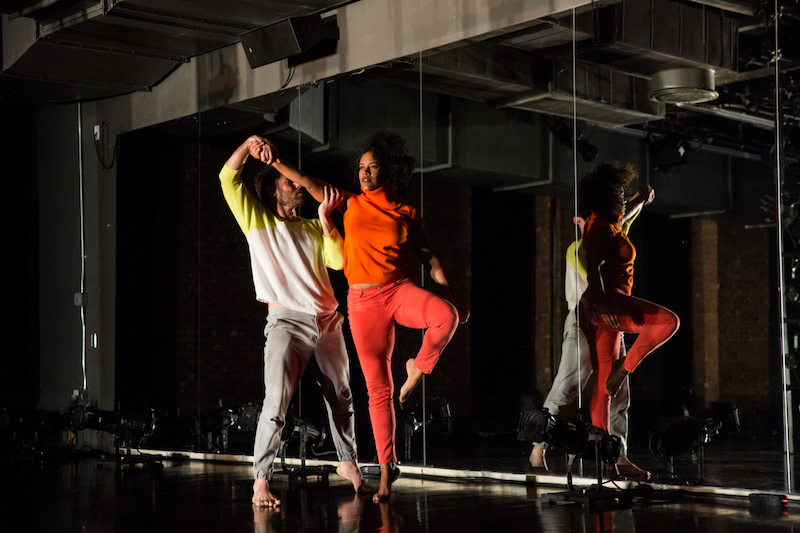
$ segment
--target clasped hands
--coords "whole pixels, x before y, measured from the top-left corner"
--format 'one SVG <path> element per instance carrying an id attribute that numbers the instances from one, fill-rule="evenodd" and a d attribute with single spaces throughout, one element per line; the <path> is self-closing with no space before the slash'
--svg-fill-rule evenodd
<path id="1" fill-rule="evenodd" d="M 267 139 L 254 134 L 245 141 L 251 157 L 259 160 L 268 165 L 280 161 L 277 146 Z"/>

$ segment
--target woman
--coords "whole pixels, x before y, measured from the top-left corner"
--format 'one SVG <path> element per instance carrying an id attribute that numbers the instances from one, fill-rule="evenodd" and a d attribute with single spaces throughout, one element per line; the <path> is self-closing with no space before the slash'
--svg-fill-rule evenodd
<path id="1" fill-rule="evenodd" d="M 373 499 L 377 502 L 388 498 L 392 483 L 400 476 L 395 447 L 396 420 L 393 401 L 394 385 L 391 369 L 395 324 L 427 331 L 417 356 L 406 361 L 407 378 L 400 391 L 399 401 L 404 402 L 423 376 L 430 373 L 455 332 L 457 325 L 466 321 L 468 314 L 455 297 L 439 261 L 431 251 L 424 225 L 415 208 L 402 202 L 416 162 L 402 138 L 392 133 L 380 131 L 368 138 L 359 148 L 357 180 L 362 193 L 356 195 L 342 190 L 345 234 L 345 275 L 348 281 L 348 312 L 351 331 L 368 390 L 370 416 L 381 470 L 380 486 Z M 308 176 L 292 166 L 277 160 L 271 164 L 284 176 L 306 188 L 318 202 L 324 199 L 326 183 Z M 431 277 L 440 287 L 444 299 L 418 286 L 412 279 L 410 259 L 412 252 L 420 259 Z M 260 155 L 263 161 L 269 150 L 264 149 Z"/>
<path id="2" fill-rule="evenodd" d="M 581 324 L 588 341 L 593 369 L 596 380 L 590 408 L 592 424 L 605 430 L 609 430 L 610 401 L 627 375 L 633 372 L 645 357 L 672 337 L 679 327 L 679 318 L 670 310 L 631 295 L 636 250 L 620 227 L 620 221 L 625 213 L 625 197 L 629 184 L 637 175 L 632 165 L 601 164 L 580 181 L 581 208 L 592 214 L 587 224 L 583 244 L 586 255 L 588 286 L 581 300 Z M 620 332 L 639 333 L 638 337 L 622 360 L 619 356 Z"/>

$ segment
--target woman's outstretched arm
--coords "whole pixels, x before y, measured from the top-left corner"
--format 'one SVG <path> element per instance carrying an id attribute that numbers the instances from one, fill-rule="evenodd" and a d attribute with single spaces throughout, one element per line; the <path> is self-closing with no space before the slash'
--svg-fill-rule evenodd
<path id="1" fill-rule="evenodd" d="M 272 142 L 265 138 L 255 136 L 250 138 L 255 139 L 260 142 L 251 145 L 250 155 L 266 164 L 270 164 L 274 168 L 281 174 L 291 181 L 298 184 L 307 190 L 316 201 L 322 203 L 325 199 L 324 192 L 324 188 L 329 185 L 327 182 L 310 176 L 291 164 L 282 160 L 278 155 L 277 148 Z M 339 189 L 342 197 L 345 202 L 339 204 L 337 209 L 344 210 L 346 207 L 346 202 L 353 195 L 348 191 Z"/>

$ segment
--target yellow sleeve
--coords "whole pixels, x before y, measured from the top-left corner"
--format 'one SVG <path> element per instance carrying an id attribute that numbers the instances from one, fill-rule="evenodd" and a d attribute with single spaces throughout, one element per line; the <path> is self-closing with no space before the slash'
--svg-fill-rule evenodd
<path id="1" fill-rule="evenodd" d="M 337 229 L 334 229 L 332 233 L 328 236 L 323 236 L 323 248 L 326 267 L 336 270 L 342 270 L 344 265 L 343 240 Z"/>
<path id="2" fill-rule="evenodd" d="M 567 250 L 566 257 L 567 262 L 583 276 L 587 276 L 587 269 L 586 255 L 583 245 L 582 247 L 582 238 L 569 246 Z M 577 260 L 576 264 L 576 256 L 575 252 L 576 244 L 578 248 Z"/>
<path id="3" fill-rule="evenodd" d="M 241 171 L 232 169 L 223 164 L 219 177 L 224 198 L 242 231 L 246 235 L 255 229 L 264 229 L 266 223 L 275 224 L 270 211 L 264 208 L 262 204 L 251 195 L 241 180 Z"/>
<path id="4" fill-rule="evenodd" d="M 623 223 L 621 227 L 622 232 L 626 235 L 628 234 L 630 228 L 634 221 L 638 218 L 639 214 L 641 214 L 641 210 L 638 211 L 640 212 L 638 212 L 629 219 L 624 222 Z"/>

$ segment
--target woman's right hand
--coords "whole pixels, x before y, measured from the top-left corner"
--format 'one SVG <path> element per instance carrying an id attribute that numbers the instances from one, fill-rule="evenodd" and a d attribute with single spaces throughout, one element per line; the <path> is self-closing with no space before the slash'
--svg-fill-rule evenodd
<path id="1" fill-rule="evenodd" d="M 601 313 L 600 316 L 604 323 L 614 328 L 619 328 L 620 323 L 619 322 L 619 318 L 616 314 Z"/>
<path id="2" fill-rule="evenodd" d="M 619 317 L 616 312 L 615 313 L 605 301 L 598 306 L 600 319 L 607 325 L 616 328 L 620 327 Z"/>
<path id="3" fill-rule="evenodd" d="M 343 196 L 338 188 L 331 185 L 327 185 L 323 187 L 323 200 L 320 204 L 318 210 L 318 215 L 320 219 L 329 216 L 336 207 L 341 203 Z"/>

